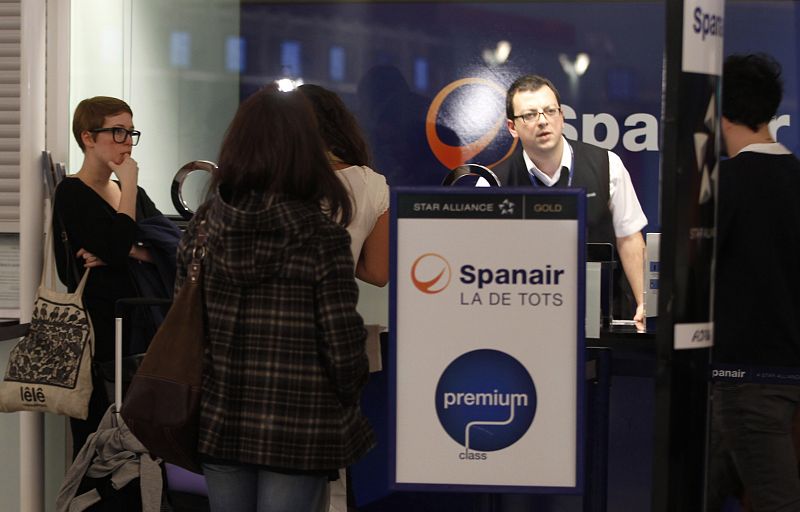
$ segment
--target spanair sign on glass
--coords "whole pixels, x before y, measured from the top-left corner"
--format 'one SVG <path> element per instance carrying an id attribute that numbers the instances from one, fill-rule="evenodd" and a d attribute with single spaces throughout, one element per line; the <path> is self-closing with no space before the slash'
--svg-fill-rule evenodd
<path id="1" fill-rule="evenodd" d="M 583 298 L 583 198 L 578 191 L 533 191 L 441 189 L 394 189 L 395 218 L 393 228 L 395 255 L 393 271 L 392 344 L 394 426 L 394 486 L 401 489 L 436 486 L 469 490 L 509 488 L 523 492 L 546 489 L 568 493 L 581 487 L 580 411 L 582 368 Z"/>
<path id="2" fill-rule="evenodd" d="M 722 65 L 724 26 L 724 0 L 685 0 L 684 5 L 683 39 L 682 52 L 682 71 L 687 72 L 720 76 L 722 71 Z"/>

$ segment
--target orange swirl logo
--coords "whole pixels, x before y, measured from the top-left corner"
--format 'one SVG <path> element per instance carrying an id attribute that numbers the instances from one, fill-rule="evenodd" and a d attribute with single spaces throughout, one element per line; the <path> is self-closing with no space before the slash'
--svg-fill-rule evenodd
<path id="1" fill-rule="evenodd" d="M 422 292 L 428 294 L 436 294 L 446 289 L 450 282 L 451 276 L 451 270 L 448 261 L 440 255 L 433 253 L 425 253 L 417 258 L 412 265 L 411 272 L 411 279 L 415 287 Z"/>
<path id="2" fill-rule="evenodd" d="M 489 146 L 499 134 L 500 130 L 505 124 L 505 111 L 501 113 L 496 122 L 492 123 L 488 130 L 476 140 L 465 145 L 455 146 L 443 142 L 437 132 L 437 124 L 441 108 L 446 99 L 455 91 L 463 86 L 474 85 L 487 87 L 498 94 L 505 100 L 506 92 L 499 84 L 486 79 L 475 77 L 470 77 L 457 80 L 444 87 L 434 98 L 428 110 L 426 118 L 426 135 L 429 146 L 436 157 L 447 169 L 453 169 L 471 160 Z M 508 151 L 497 161 L 487 166 L 492 167 L 510 155 L 518 142 L 515 138 Z"/>

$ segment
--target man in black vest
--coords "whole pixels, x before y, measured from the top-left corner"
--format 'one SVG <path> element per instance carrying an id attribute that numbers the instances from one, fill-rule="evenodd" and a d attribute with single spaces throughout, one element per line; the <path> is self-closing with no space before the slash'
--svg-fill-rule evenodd
<path id="1" fill-rule="evenodd" d="M 797 449 L 792 440 L 792 420 L 800 411 L 800 204 L 795 196 L 800 188 L 800 161 L 771 135 L 768 124 L 775 115 L 782 99 L 781 66 L 767 55 L 728 56 L 723 67 L 722 115 L 721 126 L 725 146 L 731 158 L 720 163 L 718 183 L 717 232 L 715 259 L 713 377 L 712 424 L 707 511 L 719 512 L 726 496 L 747 492 L 754 511 L 800 511 L 800 484 Z"/>
<path id="2" fill-rule="evenodd" d="M 587 211 L 588 243 L 610 243 L 616 247 L 636 305 L 634 317 L 638 327 L 643 328 L 643 252 L 645 245 L 640 230 L 648 223 L 639 203 L 628 172 L 617 155 L 602 148 L 576 141 L 567 141 L 563 135 L 564 120 L 559 93 L 550 80 L 537 75 L 525 75 L 514 81 L 508 89 L 506 100 L 507 126 L 511 135 L 521 143 L 512 155 L 495 167 L 494 171 L 503 186 L 585 187 L 587 194 Z"/>

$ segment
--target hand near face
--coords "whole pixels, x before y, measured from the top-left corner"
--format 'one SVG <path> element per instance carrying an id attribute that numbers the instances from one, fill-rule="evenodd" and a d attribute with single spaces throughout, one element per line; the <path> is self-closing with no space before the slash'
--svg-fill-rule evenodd
<path id="1" fill-rule="evenodd" d="M 118 164 L 112 161 L 107 162 L 110 168 L 122 184 L 136 184 L 138 180 L 138 164 L 129 154 L 125 154 L 122 162 Z"/>

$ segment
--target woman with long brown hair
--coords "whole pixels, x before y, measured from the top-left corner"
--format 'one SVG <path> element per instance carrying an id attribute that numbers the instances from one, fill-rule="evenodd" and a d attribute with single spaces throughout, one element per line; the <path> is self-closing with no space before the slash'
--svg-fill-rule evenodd
<path id="1" fill-rule="evenodd" d="M 356 265 L 355 272 L 357 277 L 363 281 L 381 287 L 389 281 L 389 188 L 384 177 L 371 169 L 369 150 L 356 120 L 338 95 L 317 85 L 305 84 L 297 89 L 311 101 L 317 117 L 321 135 L 327 147 L 327 155 L 335 174 L 347 188 L 354 207 L 352 222 L 347 226 L 351 237 L 351 247 Z"/>
<path id="2" fill-rule="evenodd" d="M 331 171 L 309 102 L 297 92 L 281 92 L 271 85 L 242 102 L 225 136 L 220 153 L 218 171 L 213 174 L 210 199 L 197 210 L 180 245 L 177 287 L 182 283 L 199 230 L 207 235 L 206 254 L 203 264 L 208 345 L 203 386 L 198 449 L 202 457 L 212 511 L 325 511 L 328 479 L 366 453 L 374 443 L 372 431 L 359 410 L 359 397 L 368 375 L 363 322 L 356 310 L 358 292 L 353 276 L 353 263 L 345 226 L 350 221 L 352 209 L 346 189 Z"/>

